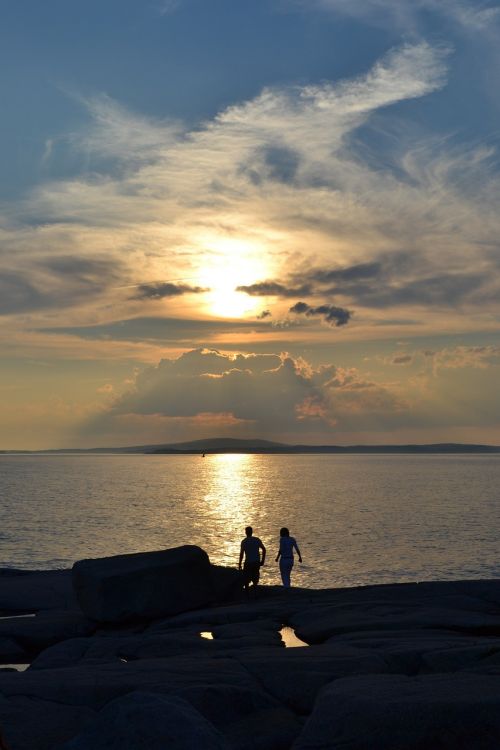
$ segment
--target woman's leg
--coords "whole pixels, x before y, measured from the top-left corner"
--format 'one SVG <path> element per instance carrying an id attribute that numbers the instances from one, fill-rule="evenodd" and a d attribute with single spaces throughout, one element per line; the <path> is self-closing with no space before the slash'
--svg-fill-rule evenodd
<path id="1" fill-rule="evenodd" d="M 291 586 L 290 579 L 291 573 L 293 565 L 293 560 L 284 559 L 286 560 L 280 559 L 280 570 L 283 586 L 287 588 Z"/>

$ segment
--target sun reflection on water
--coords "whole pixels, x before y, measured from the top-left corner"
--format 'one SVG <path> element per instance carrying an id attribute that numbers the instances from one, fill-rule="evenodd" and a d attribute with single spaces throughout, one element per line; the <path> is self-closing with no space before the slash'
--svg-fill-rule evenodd
<path id="1" fill-rule="evenodd" d="M 218 552 L 217 557 L 227 564 L 234 565 L 239 551 L 239 542 L 244 537 L 244 527 L 252 523 L 252 517 L 255 511 L 254 504 L 254 494 L 257 488 L 258 479 L 255 469 L 255 456 L 247 454 L 216 454 L 205 457 L 209 471 L 208 489 L 203 498 L 203 506 L 200 510 L 205 522 L 209 521 L 211 529 L 217 535 Z"/>

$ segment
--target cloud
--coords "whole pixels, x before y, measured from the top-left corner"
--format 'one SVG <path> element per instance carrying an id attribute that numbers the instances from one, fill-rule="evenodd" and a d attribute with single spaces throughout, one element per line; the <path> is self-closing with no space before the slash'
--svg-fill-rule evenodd
<path id="1" fill-rule="evenodd" d="M 391 364 L 396 365 L 408 365 L 412 363 L 413 361 L 413 356 L 411 355 L 406 354 L 402 354 L 400 355 L 395 355 L 390 361 Z"/>
<path id="2" fill-rule="evenodd" d="M 191 345 L 197 340 L 206 340 L 213 336 L 233 334 L 241 335 L 257 331 L 264 335 L 272 330 L 271 323 L 252 320 L 218 320 L 186 318 L 156 317 L 151 316 L 117 320 L 102 324 L 65 326 L 63 325 L 39 328 L 40 333 L 49 334 L 56 336 L 71 336 L 90 341 L 128 341 L 132 342 L 147 341 L 156 341 L 166 343 Z"/>
<path id="3" fill-rule="evenodd" d="M 137 293 L 130 298 L 133 299 L 147 299 L 158 300 L 169 297 L 181 296 L 187 294 L 199 294 L 209 291 L 209 289 L 197 286 L 192 286 L 185 284 L 176 284 L 169 282 L 158 282 L 160 283 L 142 284 L 138 286 Z"/>
<path id="4" fill-rule="evenodd" d="M 380 275 L 382 269 L 381 262 L 374 262 L 360 263 L 345 267 L 339 267 L 326 270 L 322 268 L 311 273 L 311 278 L 321 283 L 342 282 L 350 282 L 367 279 L 373 279 Z"/>
<path id="5" fill-rule="evenodd" d="M 109 169 L 111 165 L 119 165 L 137 168 L 153 163 L 164 155 L 167 149 L 174 144 L 182 131 L 181 125 L 173 121 L 159 122 L 128 110 L 106 94 L 98 94 L 88 97 L 72 93 L 71 97 L 80 102 L 91 118 L 91 126 L 85 132 L 73 133 L 67 139 L 70 146 L 84 155 L 87 161 L 87 169 L 100 170 L 99 160 L 103 161 L 102 170 Z"/>
<path id="6" fill-rule="evenodd" d="M 313 85 L 264 89 L 256 98 L 228 107 L 211 120 L 190 129 L 129 112 L 106 96 L 81 99 L 90 117 L 90 126 L 70 136 L 65 145 L 85 163 L 78 177 L 42 183 L 18 207 L 8 206 L 1 229 L 3 267 L 27 288 L 14 290 L 11 276 L 9 310 L 39 310 L 46 299 L 65 299 L 54 287 L 72 275 L 61 267 L 42 270 L 37 264 L 42 251 L 64 256 L 108 258 L 109 268 L 95 266 L 93 281 L 82 266 L 76 273 L 67 298 L 66 328 L 109 320 L 111 305 L 115 319 L 130 320 L 136 313 L 136 301 L 122 288 L 136 286 L 143 299 L 172 299 L 186 306 L 190 289 L 205 289 L 229 270 L 236 289 L 251 297 L 274 296 L 273 319 L 285 319 L 287 298 L 312 298 L 310 308 L 318 308 L 323 299 L 334 297 L 340 309 L 363 307 L 365 325 L 381 325 L 381 312 L 410 305 L 425 307 L 426 317 L 439 325 L 439 310 L 467 305 L 482 313 L 485 298 L 497 307 L 498 275 L 491 272 L 495 262 L 491 248 L 500 230 L 497 208 L 500 190 L 491 149 L 448 146 L 447 142 L 404 127 L 404 110 L 398 110 L 398 125 L 391 133 L 391 147 L 383 152 L 367 143 L 360 147 L 359 130 L 376 114 L 379 126 L 388 107 L 438 91 L 445 83 L 449 50 L 422 42 L 390 51 L 363 76 L 350 80 Z M 194 281 L 169 287 L 147 281 L 165 278 L 165 268 L 175 268 L 177 277 Z M 391 316 L 391 320 L 424 320 L 423 312 Z M 57 158 L 58 142 L 54 142 L 50 158 Z"/>
<path id="7" fill-rule="evenodd" d="M 138 376 L 135 389 L 117 401 L 110 411 L 111 415 L 134 413 L 145 414 L 160 414 L 177 417 L 191 417 L 200 413 L 215 412 L 231 413 L 235 418 L 269 424 L 275 420 L 286 421 L 294 412 L 295 404 L 300 401 L 307 390 L 307 386 L 297 372 L 292 360 L 274 355 L 241 355 L 229 356 L 216 351 L 204 350 L 193 350 L 173 360 L 162 360 L 157 367 L 149 368 Z"/>
<path id="8" fill-rule="evenodd" d="M 181 4 L 181 0 L 161 0 L 158 5 L 158 10 L 161 15 L 169 15 L 173 13 L 178 10 Z"/>
<path id="9" fill-rule="evenodd" d="M 488 289 L 491 285 L 491 267 L 487 263 L 482 270 L 459 269 L 451 272 L 428 273 L 433 261 L 409 251 L 398 251 L 390 254 L 382 253 L 370 262 L 335 268 L 315 269 L 308 273 L 300 275 L 307 280 L 309 291 L 317 296 L 327 294 L 339 296 L 353 304 L 369 308 L 389 308 L 401 306 L 440 307 L 456 308 L 458 305 L 490 296 Z"/>
<path id="10" fill-rule="evenodd" d="M 399 26 L 403 28 L 414 27 L 419 23 L 428 12 L 449 18 L 468 31 L 482 31 L 487 30 L 498 20 L 500 11 L 498 6 L 490 2 L 469 2 L 465 0 L 312 0 L 316 7 L 351 16 L 362 18 L 380 26 L 388 17 Z M 309 2 L 306 6 L 309 10 L 311 6 Z"/>
<path id="11" fill-rule="evenodd" d="M 21 264 L 19 268 L 5 269 L 0 272 L 0 315 L 15 315 L 57 308 L 69 308 L 79 302 L 92 300 L 96 301 L 103 292 L 120 277 L 120 266 L 118 261 L 110 261 L 100 258 L 57 255 L 51 257 L 36 258 L 28 267 Z M 13 260 L 5 260 L 5 265 L 13 264 Z"/>
<path id="12" fill-rule="evenodd" d="M 251 165 L 245 163 L 241 165 L 241 173 L 248 177 L 254 185 L 258 186 L 269 180 L 289 184 L 293 183 L 297 175 L 301 160 L 300 152 L 292 148 L 276 145 L 267 145 L 257 148 L 252 156 Z"/>
<path id="13" fill-rule="evenodd" d="M 258 282 L 251 285 L 242 285 L 237 287 L 235 291 L 243 292 L 251 296 L 273 296 L 285 298 L 304 296 L 312 291 L 309 285 L 303 285 L 294 288 L 285 286 L 279 282 L 269 281 L 265 281 L 263 282 Z"/>
<path id="14" fill-rule="evenodd" d="M 25 278 L 20 273 L 5 271 L 0 272 L 0 314 L 4 315 L 7 314 L 23 312 L 38 309 L 47 305 L 48 302 L 42 294 Z"/>
<path id="15" fill-rule="evenodd" d="M 255 317 L 259 320 L 265 319 L 272 316 L 272 314 L 270 310 L 264 310 Z"/>
<path id="16" fill-rule="evenodd" d="M 465 346 L 449 347 L 436 351 L 425 352 L 426 357 L 431 360 L 434 374 L 444 369 L 461 369 L 465 368 L 480 369 L 487 369 L 500 366 L 500 346 L 484 345 L 482 346 Z"/>
<path id="17" fill-rule="evenodd" d="M 289 309 L 289 312 L 297 314 L 303 314 L 309 317 L 314 317 L 318 316 L 322 317 L 324 321 L 333 326 L 339 327 L 347 324 L 351 318 L 352 314 L 349 310 L 328 304 L 325 304 L 313 307 L 301 301 L 297 303 Z"/>
<path id="18" fill-rule="evenodd" d="M 222 418 L 225 425 L 239 427 L 243 424 L 255 434 L 270 434 L 277 436 L 292 431 L 303 433 L 317 429 L 319 422 L 327 431 L 337 424 L 348 422 L 352 416 L 357 422 L 362 414 L 373 416 L 376 412 L 397 413 L 403 408 L 402 400 L 392 394 L 382 385 L 363 379 L 355 369 L 346 370 L 329 364 L 315 368 L 301 358 L 293 358 L 287 355 L 235 354 L 197 348 L 173 359 L 163 359 L 158 365 L 147 368 L 137 375 L 133 389 L 113 401 L 86 429 L 108 431 L 112 423 L 120 424 L 122 420 L 141 418 L 176 420 L 200 420 L 203 416 L 205 426 L 218 427 Z"/>

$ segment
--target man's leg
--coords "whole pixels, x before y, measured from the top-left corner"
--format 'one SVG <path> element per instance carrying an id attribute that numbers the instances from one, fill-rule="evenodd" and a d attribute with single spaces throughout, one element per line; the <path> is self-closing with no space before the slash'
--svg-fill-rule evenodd
<path id="1" fill-rule="evenodd" d="M 251 576 L 254 591 L 256 590 L 259 582 L 260 576 L 260 563 L 253 563 L 252 565 Z"/>
<path id="2" fill-rule="evenodd" d="M 251 572 L 250 568 L 249 563 L 245 562 L 243 566 L 243 583 L 245 594 L 248 595 L 251 578 Z"/>

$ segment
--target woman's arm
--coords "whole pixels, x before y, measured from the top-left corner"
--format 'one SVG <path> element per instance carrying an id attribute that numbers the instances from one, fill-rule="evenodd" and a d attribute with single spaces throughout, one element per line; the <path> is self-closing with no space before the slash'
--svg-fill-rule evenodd
<path id="1" fill-rule="evenodd" d="M 299 562 L 302 563 L 302 559 L 299 547 L 298 546 L 296 541 L 294 539 L 293 545 L 298 555 Z"/>
<path id="2" fill-rule="evenodd" d="M 278 552 L 277 557 L 276 555 L 275 561 L 278 562 L 281 555 L 281 548 Z"/>

